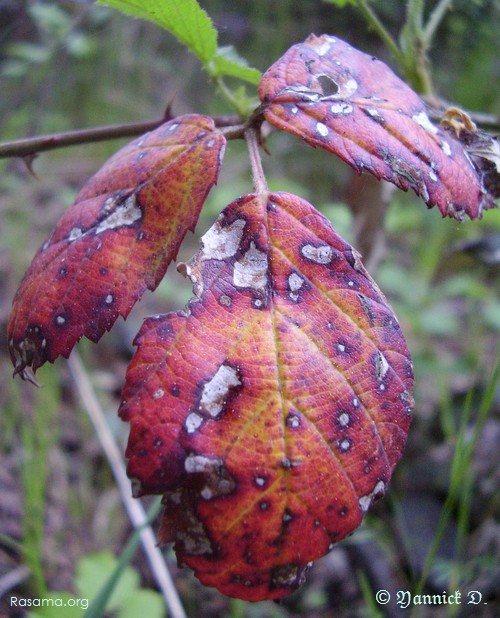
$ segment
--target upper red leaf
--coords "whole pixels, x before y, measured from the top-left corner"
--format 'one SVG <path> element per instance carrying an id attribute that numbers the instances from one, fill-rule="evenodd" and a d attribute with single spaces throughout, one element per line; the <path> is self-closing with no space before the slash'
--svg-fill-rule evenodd
<path id="1" fill-rule="evenodd" d="M 365 170 L 406 190 L 411 187 L 430 206 L 437 205 L 442 214 L 462 219 L 465 213 L 472 219 L 481 216 L 482 210 L 495 204 L 483 185 L 481 178 L 466 151 L 450 132 L 433 125 L 427 115 L 424 102 L 380 60 L 359 51 L 336 37 L 310 35 L 305 42 L 291 47 L 263 76 L 259 90 L 260 97 L 265 105 L 264 114 L 266 119 L 277 128 L 292 133 L 314 146 L 319 146 L 337 155 L 359 172 Z"/>
<path id="2" fill-rule="evenodd" d="M 393 468 L 402 452 L 410 422 L 412 366 L 398 323 L 381 292 L 362 266 L 359 254 L 336 234 L 329 222 L 308 203 L 287 193 L 247 195 L 229 205 L 202 239 L 202 250 L 182 269 L 192 279 L 197 298 L 183 311 L 147 319 L 136 340 L 137 351 L 128 369 L 120 415 L 132 425 L 127 451 L 129 476 L 134 479 L 135 494 L 164 493 L 166 506 L 159 538 L 164 542 L 174 541 L 178 560 L 192 567 L 203 584 L 214 586 L 227 595 L 254 601 L 285 596 L 301 583 L 308 563 L 326 553 L 332 544 L 356 528 L 373 500 L 384 492 Z"/>
<path id="3" fill-rule="evenodd" d="M 189 115 L 168 122 L 157 129 L 133 141 L 113 156 L 81 190 L 74 203 L 62 217 L 49 238 L 37 252 L 15 296 L 8 328 L 10 354 L 16 369 L 24 378 L 30 375 L 24 369 L 30 366 L 35 370 L 46 361 L 53 362 L 59 355 L 68 356 L 76 342 L 84 335 L 96 342 L 114 323 L 119 315 L 125 317 L 147 289 L 155 289 L 178 250 L 188 228 L 193 231 L 206 195 L 217 179 L 225 139 L 209 117 Z"/>

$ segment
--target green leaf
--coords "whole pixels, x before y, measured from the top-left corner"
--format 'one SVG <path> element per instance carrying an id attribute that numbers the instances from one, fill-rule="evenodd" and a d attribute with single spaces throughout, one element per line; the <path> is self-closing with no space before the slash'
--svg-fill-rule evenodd
<path id="1" fill-rule="evenodd" d="M 165 606 L 161 595 L 157 592 L 152 590 L 141 589 L 133 591 L 119 611 L 119 618 L 137 618 L 137 616 L 146 616 L 149 618 L 163 618 L 165 615 Z"/>
<path id="2" fill-rule="evenodd" d="M 224 75 L 238 78 L 254 85 L 258 85 L 262 75 L 260 71 L 254 68 L 249 67 L 245 59 L 239 56 L 233 46 L 224 46 L 218 48 L 215 58 L 213 59 L 208 68 L 209 73 L 213 76 Z"/>
<path id="3" fill-rule="evenodd" d="M 206 65 L 215 57 L 217 50 L 217 32 L 206 12 L 201 8 L 196 0 L 98 0 L 97 4 L 103 4 L 117 9 L 127 14 L 147 20 L 156 24 L 168 31 L 184 44 Z"/>
<path id="4" fill-rule="evenodd" d="M 353 5 L 354 7 L 357 3 L 356 0 L 323 0 L 328 3 L 337 5 L 338 7 L 343 8 L 348 5 Z"/>
<path id="5" fill-rule="evenodd" d="M 118 561 L 112 553 L 108 551 L 103 551 L 86 556 L 81 559 L 78 564 L 75 580 L 76 587 L 81 596 L 86 598 L 93 599 L 97 596 L 102 587 L 103 583 L 111 576 L 118 566 Z M 131 590 L 138 590 L 140 583 L 140 579 L 138 573 L 129 567 L 123 569 L 111 595 L 106 605 L 107 610 L 115 610 L 122 606 L 124 601 L 129 595 Z"/>

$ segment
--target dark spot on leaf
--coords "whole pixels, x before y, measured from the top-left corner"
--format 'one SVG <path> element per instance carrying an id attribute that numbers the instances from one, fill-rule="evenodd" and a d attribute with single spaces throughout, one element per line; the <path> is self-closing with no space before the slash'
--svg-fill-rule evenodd
<path id="1" fill-rule="evenodd" d="M 285 525 L 290 523 L 294 517 L 293 513 L 288 509 L 285 509 L 283 515 L 282 520 Z"/>
<path id="2" fill-rule="evenodd" d="M 271 589 L 275 588 L 288 587 L 294 589 L 305 583 L 305 573 L 308 567 L 291 564 L 287 565 L 280 566 L 272 570 L 270 586 Z"/>
<path id="3" fill-rule="evenodd" d="M 288 427 L 292 428 L 296 428 L 300 427 L 300 418 L 297 414 L 289 413 L 286 419 L 286 423 Z"/>
<path id="4" fill-rule="evenodd" d="M 337 94 L 339 91 L 339 87 L 337 83 L 333 79 L 327 75 L 318 75 L 317 79 L 322 90 L 323 96 L 329 96 Z"/>
<path id="5" fill-rule="evenodd" d="M 65 278 L 67 275 L 67 269 L 65 266 L 61 266 L 58 272 L 59 277 L 61 278 Z"/>
<path id="6" fill-rule="evenodd" d="M 270 503 L 267 501 L 261 501 L 260 503 L 259 501 L 259 506 L 260 510 L 264 511 L 269 509 Z"/>
<path id="7" fill-rule="evenodd" d="M 180 393 L 180 387 L 176 384 L 174 384 L 171 388 L 171 393 L 174 397 L 178 397 Z"/>
<path id="8" fill-rule="evenodd" d="M 304 63 L 307 71 L 311 73 L 312 71 L 311 67 L 314 63 L 314 60 L 312 59 L 308 60 L 307 59 Z"/>

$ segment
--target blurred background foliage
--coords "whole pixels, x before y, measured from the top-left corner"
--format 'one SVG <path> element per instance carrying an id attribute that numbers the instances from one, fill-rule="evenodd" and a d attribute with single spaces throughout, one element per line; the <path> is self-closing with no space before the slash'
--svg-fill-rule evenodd
<path id="1" fill-rule="evenodd" d="M 393 604 L 378 608 L 373 599 L 374 589 L 411 589 L 420 581 L 427 591 L 480 589 L 489 605 L 473 607 L 475 616 L 499 616 L 500 549 L 499 496 L 500 398 L 493 373 L 498 357 L 500 326 L 500 211 L 488 211 L 481 221 L 459 223 L 442 218 L 413 195 L 393 192 L 386 216 L 373 223 L 380 235 L 371 271 L 397 312 L 414 358 L 417 383 L 415 417 L 405 457 L 397 469 L 389 496 L 375 507 L 363 528 L 316 565 L 305 588 L 279 606 L 268 603 L 247 605 L 202 588 L 189 573 L 176 570 L 170 550 L 165 553 L 189 616 L 393 616 L 401 610 Z M 0 160 L 0 594 L 15 584 L 0 602 L 0 615 L 22 616 L 7 605 L 9 594 L 30 597 L 57 591 L 78 592 L 78 566 L 104 548 L 118 555 L 131 533 L 110 473 L 87 418 L 79 411 L 64 361 L 40 370 L 41 391 L 12 379 L 5 331 L 14 290 L 37 249 L 84 182 L 127 140 L 115 140 L 44 153 L 33 162 L 34 177 L 21 160 Z M 114 123 L 133 122 L 160 117 L 170 103 L 174 113 L 232 113 L 191 54 L 159 28 L 84 0 L 0 0 L 0 140 Z M 287 49 L 311 33 L 332 33 L 393 65 L 391 56 L 352 6 L 341 8 L 315 0 L 240 0 L 202 0 L 219 31 L 219 44 L 233 44 L 252 66 L 264 70 Z M 499 3 L 495 0 L 456 0 L 438 32 L 430 53 L 435 91 L 439 96 L 467 109 L 499 114 L 498 70 L 498 33 Z M 317 205 L 348 240 L 356 242 L 356 217 L 349 205 L 350 190 L 369 210 L 371 194 L 343 163 L 286 135 L 271 134 L 264 162 L 271 189 L 293 191 Z M 128 429 L 116 417 L 120 389 L 135 333 L 146 315 L 181 308 L 191 295 L 190 287 L 172 268 L 154 295 L 147 294 L 126 323 L 121 322 L 96 346 L 83 342 L 79 345 L 119 443 L 125 444 Z M 219 183 L 210 195 L 196 231 L 203 234 L 226 203 L 252 188 L 244 144 L 230 142 Z M 405 3 L 397 0 L 371 2 L 396 39 L 405 19 Z M 132 562 L 145 588 L 153 583 L 140 551 Z M 414 615 L 469 615 L 464 605 Z M 185 240 L 179 259 L 188 259 L 198 247 L 195 235 Z"/>

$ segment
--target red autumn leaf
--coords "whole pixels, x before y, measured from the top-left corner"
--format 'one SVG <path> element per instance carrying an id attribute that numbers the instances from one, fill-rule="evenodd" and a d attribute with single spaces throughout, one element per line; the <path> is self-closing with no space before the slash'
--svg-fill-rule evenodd
<path id="1" fill-rule="evenodd" d="M 155 289 L 177 251 L 188 229 L 193 230 L 206 195 L 217 179 L 225 139 L 209 117 L 188 115 L 166 123 L 157 129 L 133 141 L 113 156 L 82 189 L 49 238 L 36 254 L 15 296 L 8 329 L 10 354 L 17 373 L 29 378 L 26 368 L 30 366 L 35 370 L 46 361 L 53 362 L 59 355 L 68 356 L 76 342 L 84 335 L 95 342 L 114 324 L 119 315 L 125 317 L 147 289 Z"/>
<path id="2" fill-rule="evenodd" d="M 272 125 L 299 137 L 311 145 L 321 147 L 337 155 L 359 172 L 366 171 L 391 182 L 403 190 L 413 189 L 430 207 L 437 205 L 443 216 L 449 215 L 461 220 L 466 213 L 471 219 L 481 216 L 482 210 L 494 205 L 493 199 L 484 188 L 477 170 L 462 146 L 451 133 L 433 125 L 427 115 L 424 102 L 382 62 L 357 50 L 336 37 L 310 35 L 304 43 L 294 45 L 263 75 L 258 93 L 265 106 L 264 116 Z"/>
<path id="3" fill-rule="evenodd" d="M 412 370 L 409 354 L 396 319 L 379 289 L 364 269 L 358 253 L 335 233 L 329 222 L 306 201 L 286 193 L 246 195 L 229 205 L 202 239 L 202 249 L 189 264 L 179 267 L 193 280 L 196 297 L 185 310 L 147 319 L 135 341 L 138 349 L 128 369 L 120 416 L 132 424 L 126 456 L 136 495 L 164 494 L 165 510 L 160 531 L 161 542 L 174 542 L 179 563 L 189 565 L 205 585 L 214 586 L 227 595 L 253 601 L 283 597 L 300 585 L 309 562 L 327 553 L 331 545 L 356 529 L 373 500 L 383 494 L 403 448 L 410 422 Z"/>

